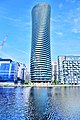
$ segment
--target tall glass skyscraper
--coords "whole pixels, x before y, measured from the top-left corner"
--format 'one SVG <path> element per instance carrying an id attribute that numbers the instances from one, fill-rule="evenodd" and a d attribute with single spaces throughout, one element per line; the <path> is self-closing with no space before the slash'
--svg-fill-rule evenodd
<path id="1" fill-rule="evenodd" d="M 37 5 L 33 7 L 32 12 L 32 38 L 31 53 L 30 69 L 31 75 L 31 81 L 34 82 L 51 82 L 51 78 L 52 74 L 51 69 L 51 58 L 50 43 L 50 18 L 51 8 L 48 4 L 44 3 L 40 3 L 42 4 L 37 4 Z"/>

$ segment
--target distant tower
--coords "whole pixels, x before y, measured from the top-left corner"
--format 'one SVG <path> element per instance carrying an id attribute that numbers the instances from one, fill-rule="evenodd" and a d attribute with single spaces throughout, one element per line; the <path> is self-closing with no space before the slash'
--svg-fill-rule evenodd
<path id="1" fill-rule="evenodd" d="M 31 52 L 30 68 L 31 76 L 31 81 L 34 82 L 51 82 L 52 71 L 51 70 L 51 58 L 50 43 L 50 18 L 51 8 L 48 4 L 44 3 L 40 3 L 42 4 L 39 4 L 33 7 L 32 12 L 32 37 Z"/>

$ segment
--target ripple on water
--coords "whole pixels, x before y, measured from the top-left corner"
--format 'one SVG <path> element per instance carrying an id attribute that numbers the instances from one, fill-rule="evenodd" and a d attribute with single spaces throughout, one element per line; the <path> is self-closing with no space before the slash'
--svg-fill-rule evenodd
<path id="1" fill-rule="evenodd" d="M 18 87 L 16 88 L 0 88 L 0 120 L 80 120 L 80 99 L 80 87 L 74 88 L 76 87 L 71 87 L 63 88 L 59 87 L 55 88 L 27 88 L 23 87 L 23 88 Z"/>

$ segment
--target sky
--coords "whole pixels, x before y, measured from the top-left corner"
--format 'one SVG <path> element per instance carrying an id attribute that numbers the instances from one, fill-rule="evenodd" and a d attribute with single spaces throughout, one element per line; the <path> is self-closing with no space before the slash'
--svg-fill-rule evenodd
<path id="1" fill-rule="evenodd" d="M 44 2 L 48 3 L 51 7 L 51 11 L 50 30 L 50 34 L 51 52 L 51 60 L 53 61 L 57 61 L 57 56 L 62 55 L 80 55 L 80 0 L 0 0 L 0 45 L 8 33 L 8 37 L 2 48 L 0 50 L 0 57 L 3 58 L 7 58 L 26 64 L 29 69 L 31 51 L 31 47 L 32 29 L 32 18 L 31 13 L 32 9 L 35 5 L 39 3 Z"/>

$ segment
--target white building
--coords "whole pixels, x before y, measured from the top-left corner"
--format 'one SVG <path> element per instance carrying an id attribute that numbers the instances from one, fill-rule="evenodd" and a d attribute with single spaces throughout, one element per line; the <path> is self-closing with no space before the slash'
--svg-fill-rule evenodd
<path id="1" fill-rule="evenodd" d="M 18 69 L 17 74 L 17 78 L 22 80 L 26 80 L 27 69 L 25 65 L 26 64 L 18 63 L 17 62 L 18 67 L 17 65 L 18 68 L 17 71 Z"/>
<path id="2" fill-rule="evenodd" d="M 80 56 L 58 56 L 58 73 L 59 75 L 58 76 L 59 82 L 65 84 L 65 83 L 70 84 L 76 84 L 80 83 Z"/>

